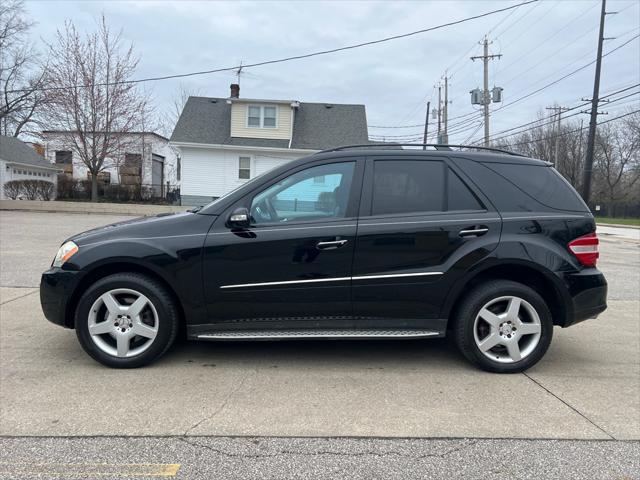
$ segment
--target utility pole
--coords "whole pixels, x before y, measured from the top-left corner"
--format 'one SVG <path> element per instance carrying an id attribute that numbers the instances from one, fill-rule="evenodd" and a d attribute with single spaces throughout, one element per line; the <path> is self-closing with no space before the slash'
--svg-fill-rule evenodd
<path id="1" fill-rule="evenodd" d="M 442 139 L 441 134 L 441 114 L 442 110 L 441 91 L 441 87 L 439 84 L 438 89 L 438 99 L 437 120 L 437 143 L 440 144 Z"/>
<path id="2" fill-rule="evenodd" d="M 429 123 L 430 107 L 430 100 L 427 104 L 426 115 L 425 120 L 424 133 L 423 140 L 423 144 L 427 144 L 428 128 Z M 426 145 L 423 145 L 423 150 L 426 150 Z"/>
<path id="3" fill-rule="evenodd" d="M 546 107 L 546 110 L 550 110 L 553 111 L 556 118 L 556 123 L 554 127 L 555 132 L 554 149 L 554 164 L 556 168 L 559 168 L 559 141 L 561 134 L 561 115 L 563 111 L 569 110 L 569 108 L 556 105 L 552 107 Z"/>
<path id="4" fill-rule="evenodd" d="M 482 59 L 484 68 L 482 100 L 484 120 L 484 146 L 489 147 L 489 105 L 491 102 L 491 95 L 489 91 L 489 85 L 488 87 L 489 79 L 488 68 L 489 60 L 496 58 L 500 58 L 502 54 L 493 55 L 489 55 L 489 42 L 486 35 L 482 43 L 484 47 L 483 54 L 482 56 L 475 56 L 471 57 L 471 60 Z M 473 104 L 473 97 L 472 102 Z"/>
<path id="5" fill-rule="evenodd" d="M 442 143 L 444 144 L 448 144 L 448 78 L 445 72 L 444 83 L 444 94 L 443 117 L 443 122 L 444 126 L 443 130 Z"/>
<path id="6" fill-rule="evenodd" d="M 599 90 L 604 34 L 604 26 L 606 11 L 606 0 L 602 0 L 600 22 L 597 52 L 595 75 L 588 136 L 587 145 L 587 149 L 583 173 L 582 196 L 584 201 L 588 206 L 591 192 L 591 183 L 594 157 L 595 137 L 596 133 L 599 98 Z"/>

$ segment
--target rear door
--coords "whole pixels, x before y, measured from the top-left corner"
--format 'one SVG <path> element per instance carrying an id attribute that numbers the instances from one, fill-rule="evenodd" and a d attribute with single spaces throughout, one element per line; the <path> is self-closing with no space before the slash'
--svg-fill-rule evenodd
<path id="1" fill-rule="evenodd" d="M 489 254 L 498 245 L 501 227 L 500 217 L 483 194 L 462 179 L 463 175 L 452 166 L 445 157 L 421 156 L 367 158 L 357 236 L 352 285 L 355 316 L 371 320 L 383 318 L 396 320 L 395 326 L 432 328 L 438 330 L 444 327 L 444 320 L 439 318 L 441 307 L 450 287 L 469 267 Z"/>

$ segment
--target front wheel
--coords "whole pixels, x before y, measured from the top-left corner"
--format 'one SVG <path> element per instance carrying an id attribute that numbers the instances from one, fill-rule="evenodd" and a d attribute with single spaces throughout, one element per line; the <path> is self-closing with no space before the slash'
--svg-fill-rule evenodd
<path id="1" fill-rule="evenodd" d="M 171 345 L 175 339 L 178 328 L 178 315 L 174 300 L 163 285 L 151 278 L 137 273 L 122 273 L 108 276 L 96 282 L 82 295 L 76 311 L 75 324 L 77 336 L 84 350 L 94 359 L 107 366 L 118 368 L 132 368 L 146 365 L 161 356 Z"/>
<path id="2" fill-rule="evenodd" d="M 538 362 L 545 354 L 551 341 L 553 332 L 553 324 L 550 312 L 543 298 L 534 290 L 522 284 L 505 280 L 493 280 L 479 286 L 470 292 L 464 299 L 455 317 L 453 334 L 456 344 L 465 357 L 476 365 L 485 370 L 498 373 L 514 373 L 524 371 Z"/>

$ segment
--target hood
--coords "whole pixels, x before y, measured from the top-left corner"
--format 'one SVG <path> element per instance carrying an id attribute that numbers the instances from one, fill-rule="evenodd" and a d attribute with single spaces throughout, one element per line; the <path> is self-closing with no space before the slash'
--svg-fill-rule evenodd
<path id="1" fill-rule="evenodd" d="M 165 213 L 154 216 L 142 217 L 115 223 L 93 229 L 71 236 L 68 240 L 73 241 L 80 246 L 92 243 L 122 239 L 178 236 L 187 234 L 200 233 L 207 233 L 208 226 L 203 231 L 203 217 L 208 218 L 208 225 L 213 221 L 215 217 L 188 212 L 181 213 Z"/>

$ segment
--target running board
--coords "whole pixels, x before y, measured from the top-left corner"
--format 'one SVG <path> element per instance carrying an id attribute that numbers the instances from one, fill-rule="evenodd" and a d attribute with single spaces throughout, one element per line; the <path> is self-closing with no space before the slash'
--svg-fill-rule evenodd
<path id="1" fill-rule="evenodd" d="M 206 333 L 198 334 L 196 338 L 202 340 L 269 340 L 292 339 L 375 339 L 408 338 L 424 338 L 441 336 L 440 332 L 425 330 L 408 329 L 396 330 L 389 330 L 335 329 L 331 330 L 317 329 L 301 329 L 299 330 L 252 330 L 230 331 L 218 331 L 214 333 Z"/>

